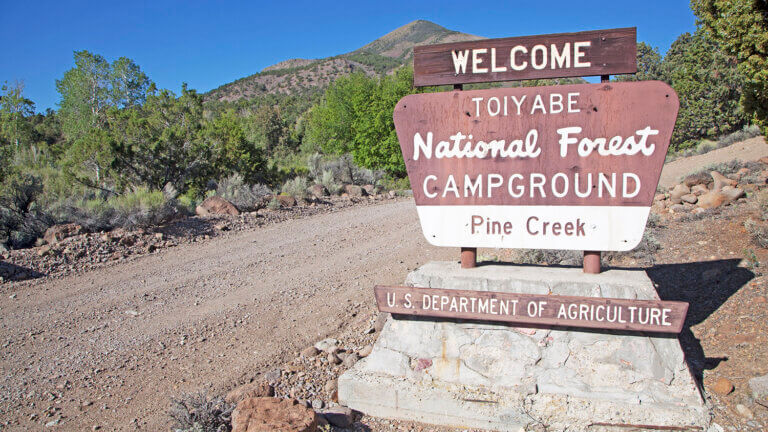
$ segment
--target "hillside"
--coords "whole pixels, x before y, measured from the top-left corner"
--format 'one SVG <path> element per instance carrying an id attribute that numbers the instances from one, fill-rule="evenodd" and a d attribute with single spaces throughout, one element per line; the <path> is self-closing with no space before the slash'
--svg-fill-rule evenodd
<path id="1" fill-rule="evenodd" d="M 482 39 L 481 37 L 449 30 L 429 21 L 417 20 L 403 26 L 387 34 L 352 52 L 322 59 L 289 59 L 265 68 L 260 72 L 224 85 L 212 90 L 205 95 L 207 100 L 234 101 L 243 98 L 250 98 L 266 94 L 305 94 L 322 90 L 331 82 L 340 76 L 359 71 L 371 76 L 385 74 L 402 65 L 411 61 L 414 46 L 418 45 Z"/>

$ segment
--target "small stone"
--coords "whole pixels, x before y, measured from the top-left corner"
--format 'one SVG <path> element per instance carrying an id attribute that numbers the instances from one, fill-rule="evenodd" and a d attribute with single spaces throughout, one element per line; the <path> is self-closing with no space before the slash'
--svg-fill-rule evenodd
<path id="1" fill-rule="evenodd" d="M 702 184 L 698 184 L 691 187 L 691 193 L 692 193 L 697 196 L 707 193 L 710 190 L 706 187 L 707 186 Z"/>
<path id="2" fill-rule="evenodd" d="M 654 197 L 654 201 L 661 201 L 666 199 L 666 195 L 664 194 L 656 194 Z"/>
<path id="3" fill-rule="evenodd" d="M 328 338 L 318 342 L 313 346 L 316 348 L 320 351 L 326 352 L 330 352 L 332 348 L 336 347 L 338 343 L 339 342 L 335 339 L 331 338 Z"/>
<path id="4" fill-rule="evenodd" d="M 99 425 L 94 425 L 92 428 L 93 431 L 97 431 L 101 429 L 101 426 Z"/>
<path id="5" fill-rule="evenodd" d="M 698 201 L 698 197 L 694 194 L 686 194 L 681 197 L 681 200 L 686 203 L 694 204 Z"/>
<path id="6" fill-rule="evenodd" d="M 744 405 L 742 404 L 737 404 L 735 407 L 736 411 L 741 415 L 746 418 L 750 419 L 754 418 L 754 416 L 751 410 Z"/>
<path id="7" fill-rule="evenodd" d="M 315 346 L 310 346 L 301 351 L 300 356 L 310 358 L 308 357 L 313 357 L 320 353 L 320 349 L 319 351 Z"/>
<path id="8" fill-rule="evenodd" d="M 47 245 L 45 245 L 40 247 L 37 251 L 37 255 L 41 257 L 43 257 L 47 256 L 51 254 L 52 250 L 51 246 Z"/>
<path id="9" fill-rule="evenodd" d="M 670 201 L 674 204 L 681 204 L 682 200 L 681 197 L 690 193 L 690 189 L 684 184 L 677 184 L 670 193 Z"/>
<path id="10" fill-rule="evenodd" d="M 277 368 L 265 373 L 263 377 L 266 382 L 272 384 L 276 383 L 280 378 L 282 373 L 281 369 Z"/>
<path id="11" fill-rule="evenodd" d="M 325 391 L 330 393 L 336 390 L 337 388 L 337 381 L 338 380 L 334 379 L 327 382 L 326 383 L 324 387 Z"/>
<path id="12" fill-rule="evenodd" d="M 684 213 L 688 212 L 688 208 L 681 204 L 674 204 L 669 207 L 670 214 L 671 213 Z"/>
<path id="13" fill-rule="evenodd" d="M 215 229 L 219 231 L 228 231 L 230 230 L 230 226 L 226 223 L 219 223 L 214 226 Z"/>
<path id="14" fill-rule="evenodd" d="M 716 382 L 711 388 L 714 392 L 722 396 L 728 395 L 734 390 L 734 386 L 732 382 L 726 378 L 721 377 L 716 380 Z"/>
<path id="15" fill-rule="evenodd" d="M 55 419 L 50 421 L 45 424 L 45 427 L 52 427 L 56 426 L 60 423 L 61 419 L 62 418 L 57 418 Z"/>
<path id="16" fill-rule="evenodd" d="M 361 358 L 355 353 L 350 353 L 343 361 L 343 365 L 348 368 L 350 368 Z"/>
<path id="17" fill-rule="evenodd" d="M 342 361 L 335 353 L 331 352 L 329 353 L 328 354 L 327 359 L 330 364 L 337 365 L 341 363 L 342 363 Z"/>
<path id="18" fill-rule="evenodd" d="M 365 347 L 358 352 L 359 357 L 364 358 L 371 354 L 373 347 L 373 345 L 369 345 Z"/>
<path id="19" fill-rule="evenodd" d="M 331 425 L 341 428 L 346 428 L 350 426 L 354 423 L 354 412 L 348 407 L 339 406 L 337 407 L 328 408 L 320 413 Z"/>
<path id="20" fill-rule="evenodd" d="M 312 408 L 317 411 L 321 410 L 325 406 L 324 402 L 320 399 L 313 399 L 311 403 L 311 408 Z"/>

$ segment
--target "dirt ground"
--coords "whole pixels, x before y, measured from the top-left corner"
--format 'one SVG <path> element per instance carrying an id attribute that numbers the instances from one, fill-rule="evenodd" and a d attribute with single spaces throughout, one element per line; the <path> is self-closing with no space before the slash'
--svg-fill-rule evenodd
<path id="1" fill-rule="evenodd" d="M 412 200 L 401 200 L 303 217 L 249 230 L 230 232 L 201 242 L 185 244 L 82 273 L 0 284 L 0 430 L 167 430 L 169 398 L 205 388 L 210 394 L 222 394 L 236 385 L 296 358 L 300 350 L 325 337 L 361 333 L 368 324 L 365 318 L 375 313 L 372 285 L 401 283 L 408 271 L 429 260 L 457 259 L 458 250 L 430 247 L 422 236 Z M 646 269 L 663 299 L 689 301 L 690 307 L 681 340 L 689 364 L 714 415 L 714 421 L 728 431 L 768 430 L 768 408 L 750 398 L 748 379 L 768 373 L 768 279 L 762 273 L 768 262 L 768 251 L 754 244 L 743 225 L 747 218 L 760 219 L 758 202 L 750 200 L 701 216 L 663 214 L 655 234 L 662 246 Z M 363 417 L 356 430 L 409 430 L 423 427 Z M 721 396 L 711 390 L 718 377 L 732 381 L 735 391 Z M 680 176 L 692 170 L 681 160 L 668 172 Z M 496 251 L 480 250 L 480 256 L 492 256 Z M 637 266 L 630 260 L 618 264 L 627 267 Z"/>
<path id="2" fill-rule="evenodd" d="M 768 155 L 768 145 L 763 137 L 757 137 L 706 153 L 699 155 L 677 159 L 665 165 L 662 171 L 659 183 L 659 186 L 667 188 L 679 182 L 680 178 L 686 175 L 701 169 L 709 165 L 733 160 L 752 161 L 757 160 Z"/>
<path id="3" fill-rule="evenodd" d="M 282 363 L 301 349 L 343 328 L 348 318 L 372 299 L 372 286 L 377 283 L 400 283 L 409 270 L 430 259 L 453 259 L 455 251 L 428 247 L 421 233 L 412 201 L 391 201 L 387 204 L 360 207 L 289 221 L 248 232 L 239 232 L 202 243 L 180 245 L 157 254 L 77 275 L 0 284 L 0 344 L 0 422 L 3 430 L 34 430 L 58 419 L 57 430 L 86 430 L 98 425 L 104 430 L 167 430 L 166 412 L 171 396 L 208 388 L 212 395 L 259 371 Z"/>

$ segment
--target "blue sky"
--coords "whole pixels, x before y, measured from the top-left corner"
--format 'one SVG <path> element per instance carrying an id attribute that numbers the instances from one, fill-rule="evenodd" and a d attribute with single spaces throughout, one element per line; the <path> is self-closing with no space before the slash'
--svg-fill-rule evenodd
<path id="1" fill-rule="evenodd" d="M 170 88 L 178 93 L 182 81 L 203 92 L 259 71 L 265 67 L 288 58 L 319 58 L 351 51 L 415 19 L 427 19 L 450 29 L 492 38 L 637 26 L 639 39 L 666 51 L 679 34 L 695 30 L 695 20 L 687 0 L 605 1 L 451 1 L 354 1 L 350 2 L 286 1 L 215 2 L 189 1 L 116 2 L 0 0 L 3 22 L 0 26 L 0 82 L 22 80 L 25 84 L 25 95 L 36 103 L 38 111 L 56 107 L 59 99 L 54 83 L 73 65 L 72 52 L 85 49 L 102 55 L 111 61 L 122 55 L 133 59 L 160 88 Z"/>

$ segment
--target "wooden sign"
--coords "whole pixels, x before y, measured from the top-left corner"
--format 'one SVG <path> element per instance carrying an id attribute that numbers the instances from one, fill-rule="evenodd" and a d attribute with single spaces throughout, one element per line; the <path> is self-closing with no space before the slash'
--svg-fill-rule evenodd
<path id="1" fill-rule="evenodd" d="M 379 311 L 407 315 L 504 322 L 540 326 L 562 326 L 651 332 L 678 333 L 682 330 L 689 303 L 675 301 L 639 300 L 549 295 L 536 295 L 481 291 L 455 290 L 398 286 L 376 286 L 374 290 Z"/>
<path id="2" fill-rule="evenodd" d="M 438 246 L 532 248 L 589 250 L 631 250 L 641 240 L 669 144 L 679 105 L 677 96 L 672 88 L 661 82 L 640 82 L 591 84 L 461 91 L 409 95 L 400 100 L 394 111 L 394 119 L 424 235 L 431 244 Z"/>
<path id="3" fill-rule="evenodd" d="M 616 29 L 483 40 L 421 46 L 414 47 L 414 86 L 421 86 L 568 77 L 576 77 L 636 73 L 636 28 L 621 28 Z"/>

